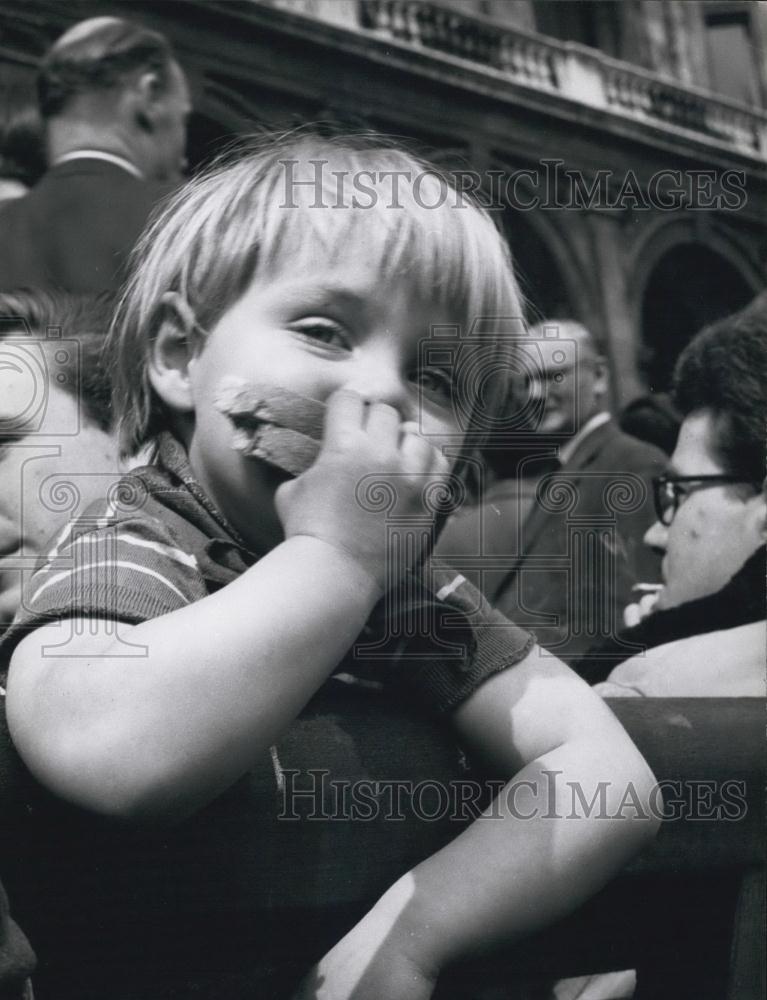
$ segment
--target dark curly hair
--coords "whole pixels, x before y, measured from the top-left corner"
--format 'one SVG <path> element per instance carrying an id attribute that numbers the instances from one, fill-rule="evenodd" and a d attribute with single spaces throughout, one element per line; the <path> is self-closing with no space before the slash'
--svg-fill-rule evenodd
<path id="1" fill-rule="evenodd" d="M 675 369 L 673 399 L 682 416 L 701 410 L 711 411 L 714 422 L 714 445 L 717 455 L 726 472 L 758 485 L 765 478 L 765 418 L 767 414 L 767 292 L 763 292 L 744 309 L 705 328 L 689 343 L 680 356 Z"/>
<path id="2" fill-rule="evenodd" d="M 62 113 L 73 99 L 81 93 L 112 90 L 121 87 L 128 78 L 139 69 L 152 69 L 163 87 L 169 84 L 169 71 L 173 58 L 171 47 L 163 35 L 119 18 L 111 17 L 97 17 L 80 22 L 68 31 L 51 47 L 43 58 L 37 80 L 38 101 L 42 118 L 47 119 Z"/>

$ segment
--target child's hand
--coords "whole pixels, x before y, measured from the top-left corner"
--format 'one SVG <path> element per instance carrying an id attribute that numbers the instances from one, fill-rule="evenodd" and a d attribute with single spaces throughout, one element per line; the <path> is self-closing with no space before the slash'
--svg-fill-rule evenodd
<path id="1" fill-rule="evenodd" d="M 384 946 L 379 953 L 371 955 L 356 944 L 348 943 L 346 937 L 329 952 L 305 978 L 292 1000 L 430 1000 L 435 986 L 435 980 L 404 955 L 391 955 Z"/>
<path id="2" fill-rule="evenodd" d="M 442 931 L 439 921 L 430 921 L 419 906 L 413 874 L 409 873 L 397 881 L 362 918 L 320 961 L 303 980 L 292 1000 L 430 1000 L 440 971 L 454 955 L 451 942 Z"/>
<path id="3" fill-rule="evenodd" d="M 305 473 L 279 487 L 276 496 L 277 509 L 287 537 L 302 535 L 317 537 L 350 554 L 373 578 L 383 592 L 405 572 L 408 564 L 387 549 L 387 519 L 396 514 L 397 518 L 429 518 L 422 499 L 429 482 L 444 482 L 450 464 L 428 441 L 413 432 L 412 425 L 403 424 L 396 409 L 381 402 L 368 403 L 355 393 L 340 389 L 328 401 L 323 445 L 316 461 Z M 418 558 L 420 541 L 409 554 L 410 564 Z M 413 537 L 422 538 L 423 521 L 418 532 L 413 524 Z"/>

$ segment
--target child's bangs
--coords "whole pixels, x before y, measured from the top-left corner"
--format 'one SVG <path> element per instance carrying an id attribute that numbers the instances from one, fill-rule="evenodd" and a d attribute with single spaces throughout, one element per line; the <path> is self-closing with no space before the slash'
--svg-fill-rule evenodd
<path id="1" fill-rule="evenodd" d="M 258 271 L 292 269 L 303 273 L 319 264 L 343 266 L 344 260 L 363 260 L 379 272 L 382 285 L 406 279 L 422 299 L 447 306 L 452 322 L 467 334 L 476 320 L 520 315 L 521 308 L 507 247 L 490 219 L 462 196 L 443 178 L 405 155 L 384 150 L 382 160 L 352 156 L 340 162 L 336 155 L 331 162 L 314 159 L 316 185 L 295 186 L 282 204 L 270 204 L 260 230 Z"/>
<path id="2" fill-rule="evenodd" d="M 423 302 L 435 304 L 435 313 L 455 327 L 455 341 L 464 340 L 462 355 L 473 373 L 464 393 L 478 397 L 465 405 L 474 415 L 473 427 L 480 435 L 503 422 L 517 338 L 523 330 L 522 301 L 514 275 L 508 246 L 489 216 L 460 193 L 433 168 L 402 152 L 383 148 L 379 150 L 322 150 L 287 159 L 292 178 L 303 182 L 286 188 L 283 176 L 272 182 L 270 199 L 261 201 L 263 212 L 258 228 L 257 280 L 285 270 L 306 274 L 330 266 L 343 270 L 347 262 L 363 260 L 379 274 L 382 290 L 405 280 Z"/>
<path id="3" fill-rule="evenodd" d="M 443 323 L 446 313 L 458 339 L 471 336 L 480 328 L 483 341 L 494 355 L 493 370 L 508 369 L 509 329 L 517 336 L 523 311 L 507 245 L 491 219 L 432 165 L 376 136 L 330 139 L 306 133 L 291 137 L 273 137 L 237 151 L 181 190 L 147 231 L 135 253 L 133 273 L 117 310 L 110 343 L 118 372 L 115 402 L 126 447 L 130 452 L 152 437 L 164 417 L 148 380 L 150 348 L 164 314 L 168 294 L 180 295 L 192 309 L 197 335 L 203 337 L 255 281 L 267 280 L 276 273 L 308 274 L 362 259 L 379 274 L 383 293 L 404 279 L 424 303 L 434 303 Z M 485 408 L 496 412 L 503 400 L 495 391 Z M 140 358 L 140 377 L 136 380 L 136 358 Z"/>

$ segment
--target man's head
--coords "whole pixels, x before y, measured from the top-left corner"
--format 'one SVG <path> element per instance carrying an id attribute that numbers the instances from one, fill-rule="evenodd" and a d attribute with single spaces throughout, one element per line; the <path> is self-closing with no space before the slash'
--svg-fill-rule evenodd
<path id="1" fill-rule="evenodd" d="M 109 318 L 106 300 L 71 299 L 38 291 L 0 295 L 0 629 L 7 625 L 18 607 L 23 570 L 31 570 L 50 537 L 92 501 L 102 496 L 118 470 L 116 445 L 111 429 L 110 381 L 101 361 L 101 345 Z"/>
<path id="2" fill-rule="evenodd" d="M 589 331 L 575 320 L 546 320 L 530 329 L 531 344 L 522 348 L 522 362 L 526 372 L 526 404 L 533 416 L 532 429 L 542 434 L 575 434 L 591 417 L 604 408 L 607 389 L 606 363 Z"/>
<path id="3" fill-rule="evenodd" d="M 189 92 L 185 77 L 166 39 L 160 34 L 116 17 L 98 17 L 79 22 L 58 39 L 43 58 L 38 78 L 38 95 L 41 114 L 46 123 L 52 158 L 77 148 L 94 148 L 123 155 L 132 161 L 147 179 L 175 181 L 180 178 L 185 162 L 186 123 L 190 110 Z"/>
<path id="4" fill-rule="evenodd" d="M 765 541 L 765 415 L 767 411 L 767 292 L 744 310 L 705 329 L 682 352 L 675 371 L 674 402 L 684 418 L 667 479 L 658 488 L 659 519 L 644 536 L 647 544 L 662 551 L 664 585 L 657 608 L 671 607 L 718 592 Z"/>

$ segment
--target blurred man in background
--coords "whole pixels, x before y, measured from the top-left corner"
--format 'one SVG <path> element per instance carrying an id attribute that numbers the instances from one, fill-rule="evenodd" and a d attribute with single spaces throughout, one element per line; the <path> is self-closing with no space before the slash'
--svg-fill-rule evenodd
<path id="1" fill-rule="evenodd" d="M 186 121 L 190 111 L 189 90 L 183 73 L 164 36 L 116 17 L 99 17 L 80 22 L 65 33 L 43 57 L 38 79 L 39 108 L 45 125 L 49 169 L 29 193 L 0 207 L 0 290 L 11 290 L 22 287 L 43 287 L 85 293 L 115 288 L 122 278 L 125 262 L 155 205 L 179 182 L 185 163 Z"/>
<path id="2" fill-rule="evenodd" d="M 654 519 L 650 480 L 664 470 L 667 459 L 661 449 L 623 433 L 607 410 L 608 377 L 606 361 L 587 328 L 571 320 L 552 320 L 533 328 L 519 346 L 521 381 L 514 406 L 524 406 L 528 431 L 519 450 L 510 446 L 485 452 L 493 477 L 479 505 L 459 513 L 448 523 L 438 545 L 439 555 L 461 568 L 507 617 L 533 630 L 540 644 L 577 667 L 579 659 L 598 638 L 615 635 L 622 626 L 622 614 L 637 581 L 658 579 L 659 558 L 642 544 L 643 535 Z M 481 569 L 480 553 L 494 558 L 494 567 Z"/>

